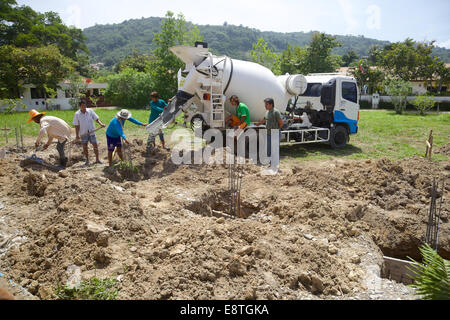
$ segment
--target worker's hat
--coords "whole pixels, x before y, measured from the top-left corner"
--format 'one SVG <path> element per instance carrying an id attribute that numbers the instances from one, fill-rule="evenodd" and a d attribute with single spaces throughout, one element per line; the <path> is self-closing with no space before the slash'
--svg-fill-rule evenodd
<path id="1" fill-rule="evenodd" d="M 119 117 L 123 118 L 128 120 L 132 116 L 131 112 L 127 111 L 129 110 L 124 109 L 119 112 L 118 112 L 116 116 Z"/>
<path id="2" fill-rule="evenodd" d="M 34 118 L 40 115 L 44 115 L 46 113 L 44 112 L 41 113 L 34 109 L 33 109 L 29 111 L 30 119 L 26 122 L 28 123 L 32 122 Z"/>

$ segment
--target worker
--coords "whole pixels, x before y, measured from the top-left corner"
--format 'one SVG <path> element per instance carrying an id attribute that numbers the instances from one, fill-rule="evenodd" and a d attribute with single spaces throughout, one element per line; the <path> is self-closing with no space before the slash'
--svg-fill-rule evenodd
<path id="1" fill-rule="evenodd" d="M 87 108 L 86 102 L 82 100 L 79 104 L 79 110 L 75 114 L 73 120 L 73 125 L 75 125 L 76 133 L 76 142 L 80 141 L 80 135 L 81 137 L 81 142 L 83 146 L 83 153 L 86 157 L 86 161 L 85 165 L 89 167 L 88 145 L 89 141 L 92 144 L 96 158 L 96 164 L 102 164 L 99 158 L 98 144 L 97 139 L 95 132 L 95 127 L 93 122 L 96 121 L 102 128 L 107 127 L 100 120 L 98 116 L 93 109 Z"/>
<path id="2" fill-rule="evenodd" d="M 130 144 L 125 135 L 123 129 L 126 120 L 127 120 L 140 126 L 146 127 L 148 124 L 141 123 L 141 122 L 133 118 L 131 113 L 128 110 L 124 109 L 119 112 L 116 115 L 110 122 L 107 128 L 106 134 L 107 142 L 108 155 L 109 167 L 113 166 L 112 165 L 112 154 L 117 147 L 117 152 L 120 158 L 123 162 L 123 156 L 121 148 L 122 146 L 121 139 L 123 139 L 126 144 Z"/>
<path id="3" fill-rule="evenodd" d="M 241 103 L 238 97 L 239 96 L 234 95 L 230 97 L 230 102 L 235 108 L 236 106 L 236 116 L 232 115 L 228 117 L 227 117 L 226 121 L 230 127 L 239 127 L 240 129 L 244 129 L 248 126 L 249 126 L 251 122 L 250 113 L 248 106 L 243 103 Z"/>
<path id="4" fill-rule="evenodd" d="M 35 143 L 36 150 L 39 147 L 41 139 L 42 139 L 46 133 L 48 135 L 48 139 L 47 143 L 43 146 L 43 150 L 47 149 L 55 138 L 58 140 L 57 146 L 56 148 L 59 154 L 59 159 L 61 167 L 66 167 L 68 160 L 65 156 L 64 148 L 66 144 L 70 139 L 71 135 L 71 129 L 69 125 L 63 120 L 59 118 L 52 116 L 46 116 L 45 113 L 46 112 L 40 113 L 34 109 L 30 111 L 29 110 L 30 118 L 27 123 L 34 121 L 35 123 L 40 124 L 41 129 L 40 130 L 39 135 Z"/>
<path id="5" fill-rule="evenodd" d="M 265 107 L 267 111 L 264 119 L 257 123 L 257 125 L 261 125 L 265 124 L 267 131 L 267 154 L 271 159 L 271 166 L 278 170 L 279 162 L 280 149 L 279 148 L 279 143 L 273 154 L 272 153 L 272 133 L 275 134 L 274 130 L 278 130 L 278 140 L 281 140 L 281 131 L 280 131 L 283 127 L 283 120 L 281 119 L 281 115 L 280 111 L 275 108 L 274 104 L 274 100 L 271 98 L 264 99 Z"/>
<path id="6" fill-rule="evenodd" d="M 165 109 L 167 107 L 167 103 L 163 100 L 159 98 L 159 94 L 156 92 L 152 92 L 151 95 L 151 99 L 150 104 L 151 112 L 149 118 L 149 124 L 150 124 L 156 120 Z M 165 142 L 164 135 L 162 129 L 160 129 L 159 132 L 159 136 L 163 149 L 170 151 L 170 148 L 169 148 L 165 146 Z M 149 141 L 151 140 L 149 136 Z"/>

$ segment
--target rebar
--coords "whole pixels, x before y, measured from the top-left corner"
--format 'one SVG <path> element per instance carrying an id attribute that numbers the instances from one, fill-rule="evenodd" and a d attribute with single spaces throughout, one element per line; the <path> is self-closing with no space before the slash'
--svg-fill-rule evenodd
<path id="1" fill-rule="evenodd" d="M 16 142 L 16 148 L 18 151 L 19 147 L 19 144 L 18 131 L 16 126 L 15 130 Z"/>
<path id="2" fill-rule="evenodd" d="M 445 180 L 442 184 L 442 188 L 439 211 L 437 208 L 436 203 L 438 192 L 439 183 L 436 182 L 436 178 L 433 178 L 433 183 L 431 193 L 431 199 L 429 213 L 428 217 L 428 221 L 425 240 L 427 244 L 429 244 L 433 249 L 437 251 L 438 249 L 439 234 L 440 220 L 443 199 L 445 187 Z"/>
<path id="3" fill-rule="evenodd" d="M 229 215 L 235 217 L 241 217 L 241 199 L 242 177 L 243 179 L 242 169 L 237 165 L 233 158 L 233 163 L 228 165 L 228 171 L 229 183 L 228 183 L 230 195 L 229 211 Z"/>
<path id="4" fill-rule="evenodd" d="M 23 138 L 22 125 L 20 125 L 20 132 L 21 148 L 21 152 L 24 152 L 25 150 L 23 140 Z"/>

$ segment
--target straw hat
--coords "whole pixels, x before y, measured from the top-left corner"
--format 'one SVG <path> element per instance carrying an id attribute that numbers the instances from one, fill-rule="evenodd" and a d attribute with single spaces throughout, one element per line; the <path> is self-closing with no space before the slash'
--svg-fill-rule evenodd
<path id="1" fill-rule="evenodd" d="M 34 118 L 40 115 L 44 115 L 45 113 L 46 112 L 39 113 L 37 110 L 33 109 L 29 111 L 30 117 L 30 119 L 26 122 L 28 123 L 32 122 Z"/>
<path id="2" fill-rule="evenodd" d="M 132 115 L 128 110 L 124 109 L 119 112 L 118 112 L 116 116 L 119 117 L 123 118 L 128 120 Z"/>

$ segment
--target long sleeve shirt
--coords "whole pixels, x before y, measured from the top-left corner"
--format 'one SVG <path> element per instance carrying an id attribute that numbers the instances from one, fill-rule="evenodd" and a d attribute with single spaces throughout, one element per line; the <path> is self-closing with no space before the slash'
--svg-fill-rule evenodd
<path id="1" fill-rule="evenodd" d="M 70 140 L 71 134 L 71 130 L 69 125 L 63 120 L 59 118 L 51 116 L 45 116 L 41 118 L 40 123 L 41 128 L 36 143 L 39 143 L 46 134 L 48 135 L 48 140 L 47 145 L 50 145 L 52 141 L 56 138 L 61 143 L 66 140 Z"/>
<path id="2" fill-rule="evenodd" d="M 112 119 L 107 128 L 106 134 L 110 137 L 112 138 L 116 138 L 121 137 L 126 141 L 126 137 L 123 131 L 123 128 L 125 124 L 125 121 L 121 120 L 120 120 L 116 117 Z M 138 125 L 142 125 L 144 124 L 132 117 L 128 119 L 129 121 Z"/>

